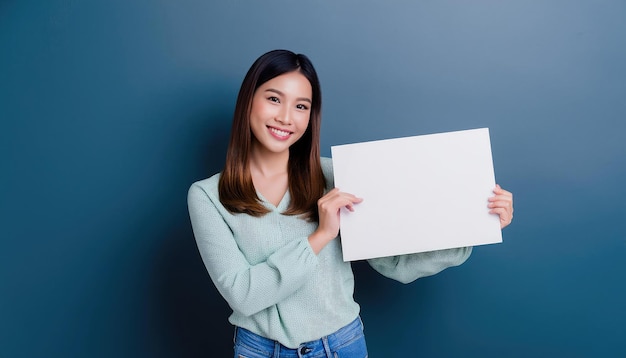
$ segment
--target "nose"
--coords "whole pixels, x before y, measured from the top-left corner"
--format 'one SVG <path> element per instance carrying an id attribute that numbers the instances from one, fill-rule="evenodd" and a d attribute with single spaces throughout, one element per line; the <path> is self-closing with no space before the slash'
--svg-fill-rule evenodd
<path id="1" fill-rule="evenodd" d="M 276 121 L 284 125 L 290 125 L 292 122 L 292 116 L 287 106 L 283 106 L 277 114 L 275 118 Z"/>

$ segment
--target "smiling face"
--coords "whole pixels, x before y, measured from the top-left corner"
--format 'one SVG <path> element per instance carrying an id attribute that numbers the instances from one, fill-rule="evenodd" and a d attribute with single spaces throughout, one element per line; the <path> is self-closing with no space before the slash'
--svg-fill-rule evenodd
<path id="1" fill-rule="evenodd" d="M 250 116 L 250 125 L 253 136 L 253 150 L 259 152 L 267 151 L 273 153 L 288 153 L 289 147 L 300 139 L 306 131 L 310 119 L 312 100 L 312 87 L 307 78 L 299 72 L 293 71 L 275 77 L 264 83 L 255 91 L 252 101 Z"/>

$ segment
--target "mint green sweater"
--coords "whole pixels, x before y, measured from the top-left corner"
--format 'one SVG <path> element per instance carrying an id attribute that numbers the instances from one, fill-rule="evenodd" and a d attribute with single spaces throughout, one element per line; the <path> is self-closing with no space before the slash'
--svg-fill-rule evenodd
<path id="1" fill-rule="evenodd" d="M 242 327 L 262 336 L 278 341 L 287 347 L 296 348 L 301 343 L 321 338 L 348 324 L 358 316 L 361 307 L 353 300 L 354 278 L 350 263 L 343 261 L 339 237 L 332 241 L 316 255 L 308 243 L 308 236 L 316 230 L 317 223 L 308 222 L 296 216 L 288 216 L 280 214 L 288 207 L 290 197 L 288 192 L 276 208 L 259 194 L 264 205 L 272 211 L 259 219 L 245 214 L 231 214 L 220 204 L 218 192 L 219 173 L 209 178 L 192 183 L 188 193 L 188 207 L 195 239 L 203 261 L 213 283 L 232 309 L 229 321 L 234 325 Z M 371 267 L 386 277 L 407 283 L 422 277 L 435 274 L 446 268 L 462 264 L 471 254 L 471 247 L 367 260 Z M 333 187 L 332 161 L 328 158 L 321 158 L 328 189 Z"/>

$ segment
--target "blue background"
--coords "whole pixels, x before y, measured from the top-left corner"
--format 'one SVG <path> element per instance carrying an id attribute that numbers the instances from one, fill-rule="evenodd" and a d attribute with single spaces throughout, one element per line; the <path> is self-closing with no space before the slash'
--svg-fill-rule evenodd
<path id="1" fill-rule="evenodd" d="M 0 357 L 230 357 L 233 332 L 227 321 L 229 309 L 211 283 L 196 249 L 187 212 L 186 195 L 189 184 L 221 169 L 237 91 L 247 69 L 258 55 L 278 47 L 308 54 L 319 71 L 323 92 L 322 154 L 337 144 L 483 127 L 490 128 L 496 180 L 515 195 L 515 222 L 503 231 L 503 244 L 479 246 L 463 266 L 406 285 L 381 277 L 361 261 L 354 264 L 357 289 L 371 357 L 626 357 L 626 144 L 626 2 L 615 0 L 585 1 L 445 1 L 320 0 L 301 2 L 284 0 L 250 1 L 129 1 L 1 1 L 0 7 Z"/>

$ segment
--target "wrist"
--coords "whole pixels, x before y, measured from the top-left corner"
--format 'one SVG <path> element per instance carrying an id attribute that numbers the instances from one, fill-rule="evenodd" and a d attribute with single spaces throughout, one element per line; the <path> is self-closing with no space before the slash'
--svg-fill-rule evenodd
<path id="1" fill-rule="evenodd" d="M 315 254 L 318 254 L 334 237 L 322 231 L 318 228 L 316 231 L 311 234 L 308 238 L 309 243 Z"/>

